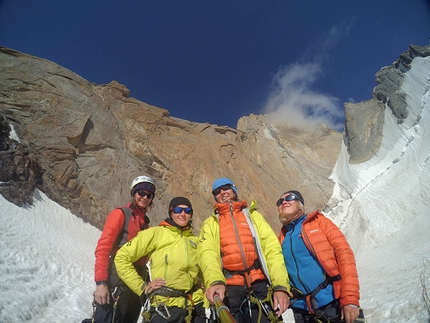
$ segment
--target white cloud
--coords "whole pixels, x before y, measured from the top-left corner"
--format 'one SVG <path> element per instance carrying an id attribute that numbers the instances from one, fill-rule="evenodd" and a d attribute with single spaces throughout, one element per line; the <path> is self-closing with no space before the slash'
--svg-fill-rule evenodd
<path id="1" fill-rule="evenodd" d="M 272 122 L 279 123 L 284 122 L 299 128 L 310 126 L 320 123 L 324 123 L 329 127 L 336 130 L 342 131 L 344 127 L 344 113 L 343 102 L 339 102 L 339 99 L 328 94 L 320 93 L 311 87 L 315 82 L 324 76 L 325 72 L 324 68 L 329 57 L 329 53 L 339 42 L 344 37 L 348 34 L 355 20 L 348 22 L 343 22 L 332 27 L 327 34 L 323 35 L 318 41 L 313 42 L 305 52 L 304 57 L 307 62 L 303 63 L 294 63 L 288 66 L 280 68 L 273 79 L 273 89 L 269 96 L 263 111 Z"/>
<path id="2" fill-rule="evenodd" d="M 274 89 L 270 95 L 264 109 L 264 113 L 268 114 L 268 118 L 275 122 L 285 122 L 291 125 L 299 127 L 310 126 L 320 123 L 324 123 L 329 127 L 338 130 L 342 130 L 344 125 L 343 120 L 344 111 L 339 106 L 339 100 L 329 95 L 319 93 L 312 90 L 311 86 L 318 78 L 321 75 L 322 67 L 320 63 L 316 63 L 300 64 L 296 63 L 289 66 L 278 71 L 274 78 Z"/>

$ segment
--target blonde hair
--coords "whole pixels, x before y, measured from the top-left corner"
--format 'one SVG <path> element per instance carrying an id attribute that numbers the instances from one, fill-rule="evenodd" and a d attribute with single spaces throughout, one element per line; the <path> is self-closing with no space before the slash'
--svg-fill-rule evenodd
<path id="1" fill-rule="evenodd" d="M 301 201 L 297 200 L 297 201 L 299 204 L 301 211 L 303 211 L 303 213 L 307 213 L 305 211 L 305 207 L 302 203 Z"/>

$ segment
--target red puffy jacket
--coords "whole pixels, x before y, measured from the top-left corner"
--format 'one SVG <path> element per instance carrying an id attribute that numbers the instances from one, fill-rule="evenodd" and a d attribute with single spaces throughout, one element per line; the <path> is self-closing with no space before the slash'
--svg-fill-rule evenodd
<path id="1" fill-rule="evenodd" d="M 149 220 L 144 211 L 138 208 L 133 208 L 131 201 L 126 207 L 132 210 L 132 215 L 128 222 L 127 228 L 124 228 L 126 221 L 125 215 L 121 208 L 116 208 L 107 217 L 104 228 L 98 241 L 95 252 L 96 261 L 95 262 L 95 281 L 107 281 L 109 276 L 108 272 L 109 266 L 110 256 L 115 256 L 119 248 L 127 241 L 135 237 L 140 230 L 146 229 L 149 225 Z M 143 266 L 145 261 L 141 259 L 142 264 Z"/>

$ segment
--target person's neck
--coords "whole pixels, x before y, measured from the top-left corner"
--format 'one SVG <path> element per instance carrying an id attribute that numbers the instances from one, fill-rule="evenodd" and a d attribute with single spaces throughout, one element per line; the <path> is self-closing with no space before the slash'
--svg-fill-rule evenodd
<path id="1" fill-rule="evenodd" d="M 295 220 L 299 218 L 304 214 L 303 210 L 299 210 L 292 218 L 288 220 L 285 224 L 289 224 L 293 222 Z"/>
<path id="2" fill-rule="evenodd" d="M 132 208 L 136 210 L 139 210 L 145 213 L 146 213 L 147 209 L 147 207 L 142 207 L 138 206 L 135 202 L 132 202 L 131 205 Z"/>

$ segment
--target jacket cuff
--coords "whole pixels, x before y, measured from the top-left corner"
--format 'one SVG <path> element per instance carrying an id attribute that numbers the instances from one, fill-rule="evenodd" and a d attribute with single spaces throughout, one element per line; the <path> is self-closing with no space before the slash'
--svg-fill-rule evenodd
<path id="1" fill-rule="evenodd" d="M 103 281 L 105 280 L 101 281 L 96 281 L 96 286 L 101 286 L 99 285 L 107 286 L 107 281 Z"/>
<path id="2" fill-rule="evenodd" d="M 288 294 L 290 293 L 290 286 L 287 287 L 283 286 L 276 286 L 272 288 L 273 292 L 280 291 L 282 291 Z"/>
<path id="3" fill-rule="evenodd" d="M 359 299 L 355 297 L 351 296 L 344 296 L 346 297 L 341 297 L 340 302 L 340 306 L 341 308 L 348 305 L 352 304 L 356 306 L 360 307 Z"/>
<path id="4" fill-rule="evenodd" d="M 211 287 L 215 285 L 222 285 L 226 286 L 226 283 L 223 281 L 218 280 L 220 281 L 215 281 L 210 284 L 210 288 Z"/>

